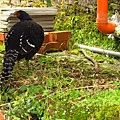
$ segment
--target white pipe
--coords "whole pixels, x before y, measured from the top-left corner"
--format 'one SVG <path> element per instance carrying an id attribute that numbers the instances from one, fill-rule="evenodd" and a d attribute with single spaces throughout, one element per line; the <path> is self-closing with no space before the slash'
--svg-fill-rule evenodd
<path id="1" fill-rule="evenodd" d="M 79 47 L 83 49 L 85 49 L 95 52 L 105 54 L 111 55 L 115 56 L 120 57 L 120 52 L 118 52 L 107 50 L 102 49 L 88 46 L 80 44 L 78 44 L 78 48 Z"/>

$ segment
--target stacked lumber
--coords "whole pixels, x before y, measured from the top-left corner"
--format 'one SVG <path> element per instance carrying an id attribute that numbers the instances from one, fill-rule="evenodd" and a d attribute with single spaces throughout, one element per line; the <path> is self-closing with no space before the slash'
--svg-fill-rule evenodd
<path id="1" fill-rule="evenodd" d="M 30 14 L 30 15 L 33 19 L 33 20 L 39 24 L 43 27 L 44 31 L 53 31 L 54 29 L 53 30 L 54 22 L 54 18 L 56 14 L 57 10 L 58 9 L 52 8 L 41 8 L 25 7 L 19 7 L 17 8 L 0 8 L 0 32 L 5 32 L 9 31 L 9 30 L 15 23 L 19 21 L 17 17 L 14 14 L 15 11 L 19 10 L 23 10 Z"/>
<path id="2" fill-rule="evenodd" d="M 61 51 L 69 49 L 68 48 L 68 41 L 71 37 L 72 36 L 71 31 L 55 31 L 51 32 L 45 32 L 44 35 L 44 42 L 42 46 L 38 52 L 38 53 L 42 53 L 56 51 Z"/>

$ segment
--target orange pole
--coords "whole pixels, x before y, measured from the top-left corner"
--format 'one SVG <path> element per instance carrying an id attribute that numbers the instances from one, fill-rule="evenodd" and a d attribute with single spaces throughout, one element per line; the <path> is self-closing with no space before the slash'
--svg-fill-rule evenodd
<path id="1" fill-rule="evenodd" d="M 117 25 L 111 22 L 108 22 L 108 0 L 97 0 L 97 19 L 96 20 L 97 26 L 100 32 L 104 33 L 105 34 L 110 34 L 114 32 L 116 26 Z"/>

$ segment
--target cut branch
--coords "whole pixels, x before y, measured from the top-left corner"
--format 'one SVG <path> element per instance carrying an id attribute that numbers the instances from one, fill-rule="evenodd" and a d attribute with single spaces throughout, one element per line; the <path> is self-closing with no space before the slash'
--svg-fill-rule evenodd
<path id="1" fill-rule="evenodd" d="M 81 49 L 81 50 L 78 51 L 81 52 L 84 56 L 84 57 L 90 61 L 94 64 L 95 71 L 98 73 L 99 71 L 99 66 L 97 61 L 88 55 L 87 55 L 85 51 Z"/>

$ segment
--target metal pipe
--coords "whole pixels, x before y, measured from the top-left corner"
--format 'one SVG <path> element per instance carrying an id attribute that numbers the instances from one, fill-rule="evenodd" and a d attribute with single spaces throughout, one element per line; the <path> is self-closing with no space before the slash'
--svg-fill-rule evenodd
<path id="1" fill-rule="evenodd" d="M 108 0 L 97 0 L 97 19 L 96 20 L 97 26 L 100 32 L 104 33 L 105 34 L 110 34 L 114 32 L 116 26 L 117 25 L 112 22 L 108 22 Z"/>
<path id="2" fill-rule="evenodd" d="M 115 56 L 120 57 L 120 52 L 110 51 L 112 50 L 106 50 L 98 48 L 88 46 L 80 44 L 78 44 L 78 48 L 79 47 L 83 49 L 86 49 L 91 51 L 104 54 L 111 55 Z"/>

